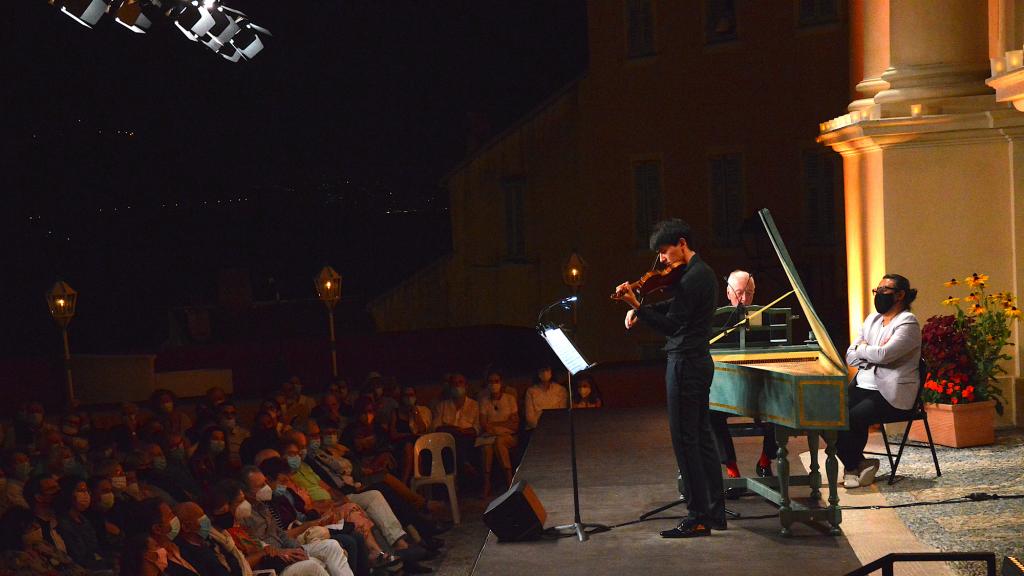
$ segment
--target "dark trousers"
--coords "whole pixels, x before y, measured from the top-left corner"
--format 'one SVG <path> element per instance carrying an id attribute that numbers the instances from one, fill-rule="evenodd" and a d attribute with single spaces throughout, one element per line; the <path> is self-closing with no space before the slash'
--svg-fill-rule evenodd
<path id="1" fill-rule="evenodd" d="M 876 390 L 868 390 L 856 387 L 855 380 L 848 389 L 849 409 L 849 431 L 839 431 L 837 441 L 837 454 L 847 470 L 855 470 L 864 459 L 863 451 L 868 439 L 868 432 L 871 425 L 883 421 L 898 421 L 902 417 L 908 417 L 912 411 L 895 408 Z"/>
<path id="2" fill-rule="evenodd" d="M 669 425 L 673 448 L 679 469 L 687 481 L 689 492 L 687 505 L 690 515 L 700 520 L 725 521 L 723 485 L 716 444 L 710 422 L 708 403 L 714 365 L 710 355 L 706 354 L 695 357 L 669 357 L 667 362 L 666 377 Z"/>
<path id="3" fill-rule="evenodd" d="M 355 532 L 345 533 L 340 531 L 332 530 L 329 532 L 334 540 L 338 541 L 346 553 L 349 565 L 353 572 L 354 576 L 369 576 L 370 572 L 369 565 L 369 553 L 363 536 Z"/>
<path id="4" fill-rule="evenodd" d="M 711 410 L 710 415 L 711 426 L 714 432 L 721 464 L 735 463 L 737 458 L 733 441 L 728 426 L 727 419 L 733 414 Z M 773 425 L 769 423 L 762 423 L 764 430 L 762 445 L 762 449 L 769 459 L 775 459 L 778 450 L 775 438 Z"/>

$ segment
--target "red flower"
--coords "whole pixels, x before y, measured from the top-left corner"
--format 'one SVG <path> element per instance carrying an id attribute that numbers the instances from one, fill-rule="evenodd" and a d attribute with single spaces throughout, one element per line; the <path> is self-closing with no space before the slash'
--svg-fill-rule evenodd
<path id="1" fill-rule="evenodd" d="M 951 403 L 953 404 L 957 404 L 958 402 L 958 398 L 954 397 L 951 398 Z"/>

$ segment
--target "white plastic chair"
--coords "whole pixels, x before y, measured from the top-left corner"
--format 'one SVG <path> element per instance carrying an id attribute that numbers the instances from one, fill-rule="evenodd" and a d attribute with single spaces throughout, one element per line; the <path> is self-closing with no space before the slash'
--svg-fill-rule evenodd
<path id="1" fill-rule="evenodd" d="M 446 473 L 442 455 L 443 448 L 449 448 L 454 456 L 456 452 L 455 439 L 450 433 L 436 432 L 423 435 L 418 438 L 414 446 L 414 473 L 411 483 L 412 490 L 416 491 L 422 486 L 434 484 L 445 484 L 447 488 L 452 511 L 453 520 L 456 525 L 460 525 L 460 516 L 455 484 L 456 480 L 456 472 Z M 431 471 L 429 476 L 423 476 L 421 469 L 421 454 L 425 450 L 431 454 Z M 457 462 L 454 468 L 458 467 Z"/>

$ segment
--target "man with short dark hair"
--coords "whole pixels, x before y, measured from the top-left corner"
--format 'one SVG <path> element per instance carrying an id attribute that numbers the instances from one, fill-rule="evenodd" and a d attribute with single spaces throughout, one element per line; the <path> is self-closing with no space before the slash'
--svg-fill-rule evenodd
<path id="1" fill-rule="evenodd" d="M 639 320 L 666 336 L 667 367 L 666 376 L 670 434 L 678 466 L 689 484 L 688 515 L 675 529 L 662 531 L 661 536 L 667 538 L 684 538 L 709 535 L 712 528 L 724 529 L 726 525 L 722 482 L 716 445 L 710 424 L 708 402 L 714 367 L 708 347 L 717 297 L 716 273 L 694 252 L 691 227 L 680 219 L 673 219 L 657 223 L 650 239 L 650 248 L 658 252 L 660 263 L 673 269 L 678 278 L 669 288 L 672 298 L 653 305 L 642 305 L 627 281 L 616 287 L 616 297 L 631 306 L 625 317 L 626 329 L 630 328 Z"/>

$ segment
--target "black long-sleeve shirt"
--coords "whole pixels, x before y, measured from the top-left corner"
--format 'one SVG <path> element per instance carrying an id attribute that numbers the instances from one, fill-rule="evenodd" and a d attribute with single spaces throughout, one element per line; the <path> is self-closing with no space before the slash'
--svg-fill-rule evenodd
<path id="1" fill-rule="evenodd" d="M 707 352 L 712 330 L 712 320 L 716 307 L 718 292 L 715 272 L 695 253 L 686 266 L 680 278 L 672 288 L 672 298 L 652 305 L 642 305 L 636 312 L 636 317 L 667 337 L 665 349 L 669 356 L 690 355 Z"/>

